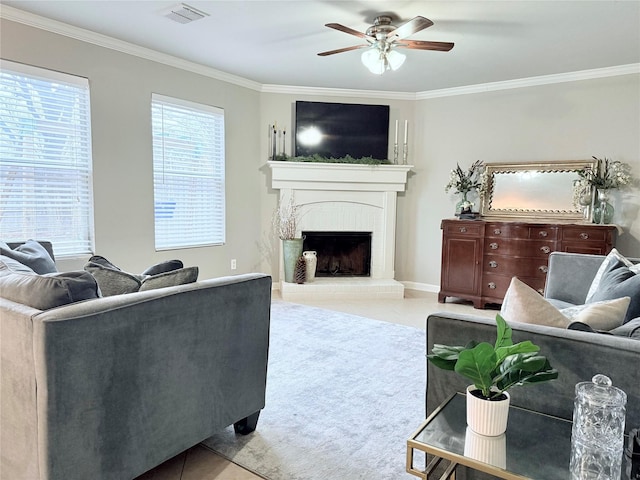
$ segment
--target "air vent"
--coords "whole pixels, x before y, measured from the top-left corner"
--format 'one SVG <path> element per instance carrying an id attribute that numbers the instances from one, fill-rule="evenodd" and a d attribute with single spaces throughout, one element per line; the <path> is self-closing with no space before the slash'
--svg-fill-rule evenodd
<path id="1" fill-rule="evenodd" d="M 163 16 L 179 23 L 184 24 L 203 18 L 210 15 L 208 14 L 188 5 L 184 4 L 178 4 L 168 9 L 163 12 Z"/>

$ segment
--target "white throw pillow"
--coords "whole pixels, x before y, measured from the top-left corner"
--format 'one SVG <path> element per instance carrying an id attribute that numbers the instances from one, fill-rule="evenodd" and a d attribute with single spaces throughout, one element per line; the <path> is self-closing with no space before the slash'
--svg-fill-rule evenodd
<path id="1" fill-rule="evenodd" d="M 598 270 L 592 282 L 586 297 L 585 303 L 589 303 L 594 294 L 598 291 L 601 280 L 604 272 L 608 270 L 610 265 L 614 262 L 620 261 L 628 267 L 634 267 L 634 264 L 621 254 L 614 247 L 610 253 L 606 256 Z"/>
<path id="2" fill-rule="evenodd" d="M 595 330 L 601 330 L 606 331 L 611 330 L 622 325 L 624 321 L 630 302 L 630 297 L 621 297 L 621 298 L 596 302 L 589 304 L 581 305 L 560 310 L 562 314 L 569 318 L 571 322 L 577 321 L 588 325 Z"/>
<path id="3" fill-rule="evenodd" d="M 569 318 L 564 315 L 555 307 L 542 297 L 538 292 L 521 281 L 517 277 L 513 277 L 509 287 L 505 295 L 501 311 L 502 317 L 508 322 L 516 322 L 543 325 L 561 328 L 566 328 L 571 322 Z"/>

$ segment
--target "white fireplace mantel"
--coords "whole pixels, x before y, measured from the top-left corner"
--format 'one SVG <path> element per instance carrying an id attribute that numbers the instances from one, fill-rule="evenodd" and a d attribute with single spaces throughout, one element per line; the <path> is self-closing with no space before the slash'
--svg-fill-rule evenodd
<path id="1" fill-rule="evenodd" d="M 303 231 L 365 231 L 372 232 L 371 277 L 367 279 L 317 278 L 314 283 L 299 285 L 281 282 L 281 292 L 284 300 L 294 300 L 305 296 L 316 298 L 325 294 L 334 297 L 338 295 L 403 298 L 405 287 L 394 279 L 397 192 L 405 191 L 408 173 L 412 169 L 412 165 L 374 165 L 323 163 L 305 163 L 281 161 L 269 161 L 272 176 L 271 187 L 280 191 L 280 201 L 286 203 L 291 197 L 300 210 L 298 225 L 299 233 Z M 347 288 L 353 282 L 353 289 Z"/>

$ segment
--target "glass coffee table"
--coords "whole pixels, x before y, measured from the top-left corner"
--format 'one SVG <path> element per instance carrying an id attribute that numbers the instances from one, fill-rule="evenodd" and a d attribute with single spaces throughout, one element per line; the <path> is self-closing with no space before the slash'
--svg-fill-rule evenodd
<path id="1" fill-rule="evenodd" d="M 571 437 L 572 423 L 566 420 L 512 406 L 510 407 L 508 425 L 506 433 L 498 437 L 486 437 L 475 434 L 466 426 L 466 396 L 458 392 L 432 413 L 407 442 L 407 472 L 426 480 L 433 478 L 433 473 L 440 464 L 440 479 L 454 479 L 456 466 L 463 465 L 505 479 L 566 480 L 571 477 L 569 469 L 571 449 Z M 435 456 L 426 466 L 424 470 L 419 470 L 414 464 L 414 454 L 416 450 Z"/>

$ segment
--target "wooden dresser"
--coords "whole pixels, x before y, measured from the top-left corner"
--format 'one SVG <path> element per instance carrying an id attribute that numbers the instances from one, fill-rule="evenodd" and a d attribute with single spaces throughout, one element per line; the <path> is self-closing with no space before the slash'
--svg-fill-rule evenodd
<path id="1" fill-rule="evenodd" d="M 617 230 L 616 225 L 603 225 L 572 223 L 542 223 L 530 221 L 460 220 L 442 220 L 443 238 L 441 272 L 441 284 L 438 301 L 442 303 L 448 297 L 456 297 L 472 301 L 475 308 L 484 308 L 487 303 L 501 304 L 512 277 L 515 276 L 543 294 L 545 284 L 549 254 L 554 251 L 607 255 L 615 245 Z"/>

